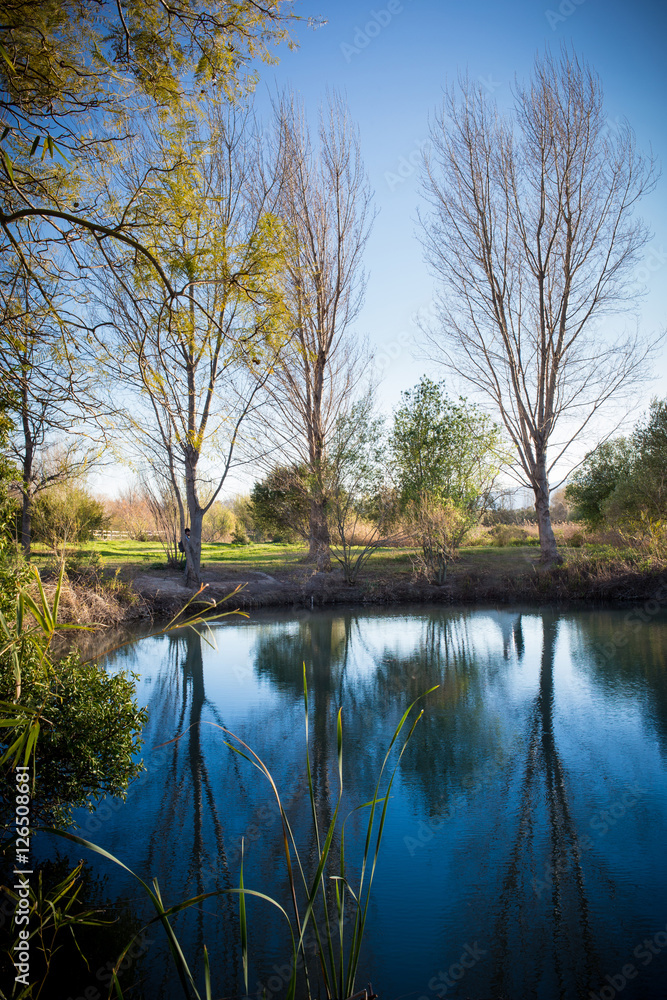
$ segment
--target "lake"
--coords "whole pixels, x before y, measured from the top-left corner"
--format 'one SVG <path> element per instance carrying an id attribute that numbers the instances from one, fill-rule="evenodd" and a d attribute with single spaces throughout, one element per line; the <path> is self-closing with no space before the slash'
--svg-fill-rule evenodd
<path id="1" fill-rule="evenodd" d="M 651 602 L 637 612 L 414 608 L 271 613 L 227 620 L 204 634 L 190 630 L 138 641 L 108 659 L 108 669 L 130 669 L 139 673 L 138 699 L 150 709 L 143 753 L 147 771 L 132 787 L 125 804 L 103 802 L 93 815 L 78 812 L 79 834 L 101 845 L 145 878 L 157 877 L 166 903 L 237 886 L 244 840 L 244 884 L 290 905 L 280 824 L 269 784 L 256 769 L 226 746 L 224 728 L 236 734 L 266 762 L 279 788 L 304 858 L 312 862 L 314 839 L 305 771 L 303 663 L 308 681 L 313 789 L 323 823 L 329 820 L 337 789 L 336 712 L 342 707 L 344 814 L 368 801 L 395 726 L 410 702 L 435 685 L 398 770 L 390 799 L 368 918 L 356 989 L 370 981 L 381 1000 L 453 998 L 651 1000 L 667 996 L 667 614 Z M 237 895 L 209 898 L 176 919 L 176 929 L 198 977 L 203 943 L 211 956 L 214 998 L 244 996 Z M 268 902 L 248 900 L 250 996 L 284 997 L 290 953 L 285 921 Z M 133 996 L 156 1000 L 182 996 L 161 933 L 153 927 L 135 952 Z M 89 854 L 96 872 L 107 875 L 105 897 L 121 898 L 148 920 L 151 911 L 132 876 Z M 355 812 L 345 827 L 350 883 L 355 884 L 367 812 Z M 86 852 L 59 842 L 61 854 L 75 861 Z M 99 970 L 91 969 L 91 985 L 104 980 Z"/>

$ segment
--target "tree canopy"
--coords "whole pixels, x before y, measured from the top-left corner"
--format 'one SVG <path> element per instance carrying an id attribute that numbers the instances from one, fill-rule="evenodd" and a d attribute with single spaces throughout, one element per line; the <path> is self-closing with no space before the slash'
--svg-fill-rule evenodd
<path id="1" fill-rule="evenodd" d="M 403 402 L 395 413 L 391 441 L 395 474 L 403 505 L 427 496 L 433 504 L 450 499 L 461 511 L 473 516 L 482 514 L 489 502 L 492 488 L 502 463 L 500 429 L 479 407 L 463 398 L 453 401 L 447 397 L 443 383 L 436 383 L 423 376 L 418 386 L 403 393 Z"/>
<path id="2" fill-rule="evenodd" d="M 629 438 L 620 437 L 603 443 L 587 454 L 580 468 L 574 473 L 566 490 L 566 498 L 575 505 L 574 514 L 594 529 L 606 524 L 632 529 L 650 530 L 667 519 L 667 400 L 652 401 L 648 414 L 638 424 Z"/>

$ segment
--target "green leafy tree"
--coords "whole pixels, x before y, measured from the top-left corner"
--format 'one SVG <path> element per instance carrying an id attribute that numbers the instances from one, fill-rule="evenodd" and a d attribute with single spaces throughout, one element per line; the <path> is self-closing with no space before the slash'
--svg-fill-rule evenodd
<path id="1" fill-rule="evenodd" d="M 607 524 L 654 538 L 664 534 L 664 525 L 667 520 L 667 401 L 654 400 L 645 419 L 638 424 L 629 439 L 621 438 L 603 443 L 587 455 L 580 469 L 575 472 L 566 490 L 567 499 L 574 503 L 576 514 L 592 528 Z"/>
<path id="2" fill-rule="evenodd" d="M 455 402 L 446 397 L 443 385 L 423 377 L 417 387 L 404 393 L 402 404 L 395 413 L 391 441 L 392 461 L 403 514 L 412 522 L 422 549 L 423 563 L 420 569 L 438 583 L 444 582 L 447 562 L 452 558 L 468 530 L 479 521 L 489 505 L 493 487 L 504 461 L 500 429 L 480 408 L 462 398 Z"/>
<path id="3" fill-rule="evenodd" d="M 332 554 L 341 566 L 346 583 L 353 585 L 367 561 L 380 546 L 395 538 L 399 520 L 400 504 L 397 492 L 390 481 L 385 427 L 383 418 L 373 416 L 371 395 L 366 396 L 352 405 L 348 413 L 340 416 L 335 425 L 330 444 L 326 473 L 326 507 Z"/>
<path id="4" fill-rule="evenodd" d="M 596 529 L 602 525 L 607 514 L 607 505 L 620 483 L 629 476 L 632 463 L 632 444 L 625 438 L 621 437 L 601 443 L 598 447 L 586 455 L 582 464 L 572 477 L 566 488 L 566 499 L 574 505 L 574 518 L 583 521 L 589 528 Z"/>
<path id="5" fill-rule="evenodd" d="M 297 20 L 290 0 L 269 0 L 260 4 L 253 0 L 163 3 L 158 0 L 126 0 L 121 4 L 76 3 L 72 0 L 2 0 L 0 23 L 0 113 L 2 152 L 0 167 L 0 229 L 4 234 L 6 247 L 31 271 L 25 252 L 26 242 L 45 250 L 55 242 L 81 265 L 86 257 L 76 251 L 86 233 L 123 242 L 155 267 L 169 291 L 173 291 L 167 272 L 146 246 L 125 203 L 100 201 L 92 190 L 82 194 L 76 189 L 79 181 L 109 145 L 122 143 L 134 129 L 140 130 L 140 116 L 148 104 L 172 108 L 199 91 L 234 99 L 254 86 L 257 78 L 250 64 L 259 58 L 271 62 L 274 45 L 291 41 L 289 23 Z M 53 271 L 43 265 L 33 277 L 39 281 Z"/>
<path id="6" fill-rule="evenodd" d="M 118 246 L 106 243 L 99 250 L 100 271 L 98 301 L 106 319 L 106 335 L 100 339 L 101 362 L 115 390 L 121 384 L 128 404 L 117 414 L 128 446 L 170 483 L 180 514 L 180 540 L 186 552 L 185 582 L 197 588 L 201 582 L 201 530 L 204 517 L 218 497 L 237 454 L 237 444 L 245 420 L 254 409 L 283 340 L 285 324 L 280 281 L 284 261 L 283 226 L 276 213 L 281 168 L 279 155 L 267 154 L 261 131 L 249 107 L 211 101 L 203 112 L 184 104 L 174 115 L 146 118 L 142 138 L 126 148 L 123 168 L 130 189 L 136 189 L 147 172 L 156 171 L 157 181 L 135 199 L 134 210 L 146 244 L 151 246 L 183 290 L 165 302 L 163 282 L 134 253 L 119 253 Z"/>
<path id="7" fill-rule="evenodd" d="M 444 387 L 423 376 L 418 386 L 403 393 L 403 402 L 395 414 L 391 440 L 391 447 L 396 480 L 404 505 L 426 495 L 435 503 L 445 499 L 452 501 L 461 511 L 474 520 L 481 516 L 488 507 L 493 487 L 503 461 L 503 454 L 500 428 L 477 406 L 462 398 L 455 402 L 446 397 Z"/>
<path id="8" fill-rule="evenodd" d="M 250 495 L 250 500 L 254 525 L 265 534 L 291 541 L 298 538 L 308 541 L 310 534 L 311 491 L 309 469 L 302 465 L 276 466 L 263 479 L 255 484 Z"/>
<path id="9" fill-rule="evenodd" d="M 615 494 L 610 503 L 616 502 L 620 511 L 630 518 L 639 516 L 642 511 L 651 519 L 655 521 L 667 519 L 667 400 L 654 400 L 651 404 L 648 415 L 635 429 L 632 435 L 633 461 L 627 483 L 620 482 Z"/>

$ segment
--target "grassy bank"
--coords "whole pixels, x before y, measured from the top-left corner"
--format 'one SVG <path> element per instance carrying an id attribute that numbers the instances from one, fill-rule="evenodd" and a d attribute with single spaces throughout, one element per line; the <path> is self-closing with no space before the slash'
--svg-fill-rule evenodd
<path id="1" fill-rule="evenodd" d="M 414 577 L 414 548 L 386 548 L 378 550 L 367 564 L 357 585 L 346 586 L 339 568 L 328 574 L 314 574 L 303 546 L 274 543 L 240 546 L 222 542 L 202 546 L 203 578 L 208 585 L 207 595 L 219 600 L 240 584 L 243 588 L 233 599 L 236 605 L 249 610 L 260 607 L 421 602 L 458 604 L 493 603 L 500 605 L 515 603 L 628 605 L 648 600 L 667 591 L 667 560 L 636 549 L 583 539 L 576 527 L 569 526 L 567 535 L 561 533 L 563 564 L 545 570 L 539 563 L 539 549 L 535 532 L 478 535 L 474 544 L 461 549 L 458 559 L 451 564 L 446 584 L 439 588 Z M 70 575 L 70 586 L 63 604 L 64 618 L 83 623 L 120 624 L 153 614 L 159 617 L 175 613 L 187 600 L 180 571 L 168 568 L 159 542 L 106 539 L 81 546 L 74 555 L 76 567 Z M 53 564 L 47 551 L 35 549 L 34 562 L 44 570 Z"/>

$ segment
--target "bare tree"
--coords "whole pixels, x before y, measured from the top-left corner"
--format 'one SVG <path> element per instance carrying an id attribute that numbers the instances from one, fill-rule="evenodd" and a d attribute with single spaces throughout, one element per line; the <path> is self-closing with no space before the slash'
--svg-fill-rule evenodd
<path id="1" fill-rule="evenodd" d="M 292 96 L 285 97 L 276 110 L 285 157 L 285 181 L 281 206 L 289 233 L 286 260 L 286 291 L 291 337 L 281 352 L 268 385 L 271 405 L 267 410 L 273 441 L 280 441 L 281 456 L 307 468 L 311 485 L 309 555 L 319 570 L 331 570 L 330 542 L 326 511 L 326 446 L 337 420 L 350 406 L 370 360 L 352 337 L 351 325 L 358 314 L 365 287 L 362 256 L 372 222 L 371 194 L 362 163 L 358 133 L 340 96 L 334 94 L 320 114 L 317 142 L 313 145 L 303 109 Z"/>
<path id="2" fill-rule="evenodd" d="M 432 145 L 424 164 L 424 189 L 431 213 L 421 221 L 426 258 L 440 281 L 439 329 L 428 332 L 438 358 L 495 402 L 517 451 L 519 478 L 534 491 L 543 563 L 559 559 L 550 518 L 550 472 L 607 400 L 647 376 L 645 361 L 652 347 L 638 336 L 609 339 L 596 321 L 627 305 L 632 270 L 648 237 L 647 228 L 632 215 L 638 199 L 655 183 L 654 164 L 637 153 L 633 133 L 626 123 L 613 132 L 606 127 L 601 82 L 588 65 L 564 49 L 558 59 L 550 54 L 536 60 L 530 84 L 516 87 L 513 114 L 504 119 L 478 86 L 464 78 L 449 92 L 432 125 Z M 566 432 L 548 456 L 548 448 L 559 422 Z"/>
<path id="3" fill-rule="evenodd" d="M 130 187 L 137 189 L 137 177 L 150 170 L 155 180 L 137 201 L 137 219 L 141 217 L 145 240 L 156 247 L 171 274 L 180 276 L 184 292 L 165 301 L 163 284 L 135 255 L 119 256 L 117 243 L 100 246 L 100 297 L 104 310 L 103 361 L 121 405 L 126 440 L 169 479 L 180 513 L 180 532 L 187 559 L 185 582 L 196 587 L 200 582 L 202 519 L 218 496 L 233 462 L 241 424 L 252 410 L 280 343 L 283 325 L 278 277 L 282 267 L 281 228 L 275 209 L 280 190 L 280 174 L 276 158 L 265 159 L 261 132 L 247 107 L 211 101 L 204 118 L 188 107 L 181 115 L 146 122 L 144 143 L 128 151 L 124 166 Z M 189 519 L 190 535 L 184 534 Z"/>

